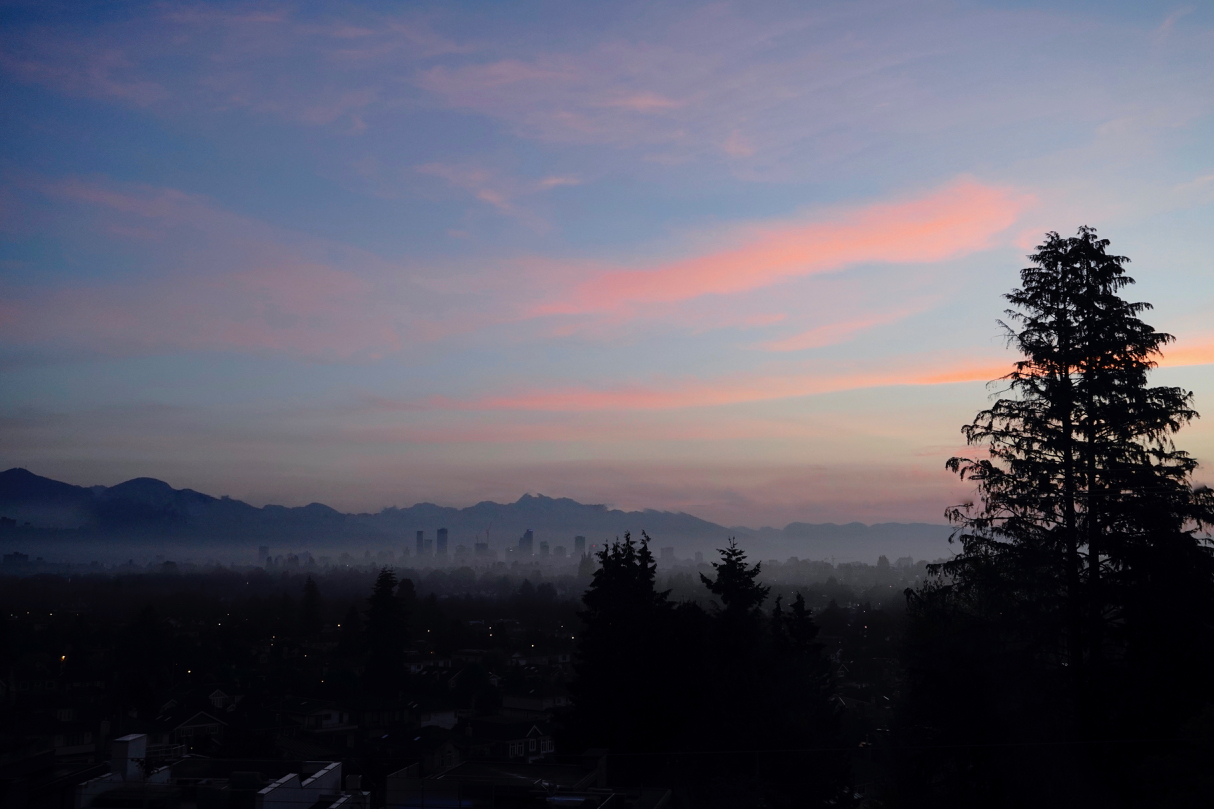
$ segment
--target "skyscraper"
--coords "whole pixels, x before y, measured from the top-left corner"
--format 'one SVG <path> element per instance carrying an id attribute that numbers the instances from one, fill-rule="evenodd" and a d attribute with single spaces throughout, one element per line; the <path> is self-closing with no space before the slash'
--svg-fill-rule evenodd
<path id="1" fill-rule="evenodd" d="M 521 555 L 527 557 L 531 556 L 533 552 L 534 536 L 532 529 L 527 529 L 523 536 L 519 540 L 518 545 L 519 551 Z"/>
<path id="2" fill-rule="evenodd" d="M 574 553 L 580 556 L 585 553 L 586 545 L 586 540 L 585 536 L 574 536 Z"/>
<path id="3" fill-rule="evenodd" d="M 437 539 L 435 545 L 435 550 L 436 556 L 446 560 L 447 555 L 448 539 L 448 528 L 439 528 L 437 531 Z"/>
<path id="4" fill-rule="evenodd" d="M 541 541 L 539 547 L 539 553 L 541 557 L 545 557 L 549 556 L 550 550 L 549 543 L 545 541 Z"/>
<path id="5" fill-rule="evenodd" d="M 424 550 L 424 533 L 421 529 L 416 532 L 416 554 L 419 558 L 423 556 Z"/>

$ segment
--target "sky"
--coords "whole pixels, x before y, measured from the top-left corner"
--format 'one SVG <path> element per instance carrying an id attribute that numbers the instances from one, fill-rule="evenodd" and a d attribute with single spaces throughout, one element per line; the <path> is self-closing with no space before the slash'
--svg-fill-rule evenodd
<path id="1" fill-rule="evenodd" d="M 988 385 L 1014 362 L 998 322 L 1019 272 L 1045 233 L 1092 225 L 1132 262 L 1129 296 L 1155 304 L 1147 322 L 1176 336 L 1153 380 L 1193 390 L 1198 411 L 1214 412 L 1214 5 L 1105 2 L 517 3 L 3 3 L 0 16 L 0 463 L 87 486 L 145 476 L 258 504 L 322 502 L 356 512 L 424 501 L 459 506 L 535 493 L 621 507 L 678 510 L 731 526 L 818 522 L 943 521 L 943 510 L 973 494 L 943 468 L 948 456 L 969 453 L 958 430 L 1000 390 Z M 1178 445 L 1214 464 L 1214 432 L 1207 418 L 1182 431 Z"/>

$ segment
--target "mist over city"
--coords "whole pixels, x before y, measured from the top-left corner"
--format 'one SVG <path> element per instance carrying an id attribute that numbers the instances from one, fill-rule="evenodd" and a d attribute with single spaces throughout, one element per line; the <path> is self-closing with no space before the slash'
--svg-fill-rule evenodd
<path id="1" fill-rule="evenodd" d="M 0 5 L 0 715 L 0 809 L 284 809 L 962 807 L 1202 807 L 1214 805 L 1214 421 L 1214 151 L 1214 8 L 1201 5 L 980 0 L 821 2 L 494 3 L 14 2 Z"/>

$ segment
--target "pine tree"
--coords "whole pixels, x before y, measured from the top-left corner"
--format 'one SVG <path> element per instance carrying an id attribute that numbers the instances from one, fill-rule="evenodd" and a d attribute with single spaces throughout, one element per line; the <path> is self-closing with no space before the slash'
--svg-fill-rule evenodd
<path id="1" fill-rule="evenodd" d="M 400 619 L 403 623 L 405 629 L 404 634 L 404 640 L 407 646 L 413 618 L 417 610 L 417 597 L 415 585 L 411 579 L 402 578 L 397 587 L 396 597 L 399 604 Z"/>
<path id="2" fill-rule="evenodd" d="M 714 594 L 720 597 L 724 605 L 724 612 L 739 615 L 752 615 L 758 611 L 771 589 L 756 583 L 756 579 L 761 571 L 761 563 L 756 564 L 753 568 L 747 567 L 745 552 L 737 546 L 735 539 L 731 538 L 728 542 L 728 548 L 718 550 L 723 561 L 712 565 L 717 574 L 715 579 L 711 579 L 700 573 L 701 582 Z"/>
<path id="3" fill-rule="evenodd" d="M 578 578 L 583 580 L 592 578 L 596 568 L 596 554 L 583 553 L 579 561 L 578 568 Z"/>
<path id="4" fill-rule="evenodd" d="M 700 579 L 710 592 L 721 600 L 716 618 L 717 632 L 720 654 L 735 678 L 730 687 L 745 690 L 751 687 L 753 663 L 756 646 L 763 633 L 761 608 L 770 591 L 769 587 L 758 584 L 756 580 L 761 571 L 761 564 L 747 566 L 745 553 L 731 537 L 726 548 L 719 550 L 721 561 L 712 564 L 717 574 L 714 580 L 700 573 Z"/>
<path id="5" fill-rule="evenodd" d="M 761 609 L 771 589 L 756 582 L 762 565 L 748 566 L 744 552 L 731 537 L 726 548 L 719 550 L 721 561 L 713 564 L 716 574 L 715 580 L 700 574 L 701 581 L 722 603 L 715 604 L 714 625 L 713 673 L 721 735 L 743 749 L 759 744 L 764 731 L 759 724 L 753 701 L 760 691 L 767 666 L 764 644 L 770 640 L 770 627 Z"/>
<path id="6" fill-rule="evenodd" d="M 643 533 L 639 544 L 626 533 L 623 540 L 606 545 L 596 555 L 599 565 L 583 598 L 584 610 L 578 614 L 584 624 L 578 642 L 574 682 L 569 685 L 575 708 L 571 717 L 571 731 L 578 744 L 605 746 L 617 752 L 648 751 L 668 745 L 674 735 L 661 719 L 669 701 L 664 698 L 680 673 L 668 664 L 664 640 L 669 628 L 672 606 L 666 593 L 655 588 L 656 563 L 648 547 L 649 537 Z"/>
<path id="7" fill-rule="evenodd" d="M 366 617 L 365 640 L 368 654 L 365 680 L 369 688 L 380 693 L 390 693 L 397 690 L 404 672 L 405 650 L 408 641 L 406 624 L 401 602 L 394 593 L 397 584 L 393 569 L 385 567 L 380 571 L 368 602 Z"/>
<path id="8" fill-rule="evenodd" d="M 1008 328 L 1009 340 L 1024 356 L 1006 378 L 1008 393 L 963 429 L 968 442 L 988 446 L 988 459 L 951 458 L 947 466 L 977 484 L 983 504 L 950 510 L 949 516 L 960 528 L 963 554 L 944 568 L 963 585 L 982 581 L 990 564 L 1024 593 L 1043 599 L 1063 649 L 1076 695 L 1087 689 L 1087 668 L 1102 664 L 1109 626 L 1120 623 L 1138 569 L 1173 543 L 1191 550 L 1194 562 L 1205 557 L 1193 532 L 1214 518 L 1208 491 L 1193 490 L 1190 479 L 1197 461 L 1174 446 L 1172 435 L 1195 417 L 1191 393 L 1175 387 L 1148 387 L 1147 374 L 1172 336 L 1157 332 L 1138 317 L 1150 304 L 1125 302 L 1118 293 L 1134 280 L 1125 275 L 1126 258 L 1106 253 L 1108 241 L 1097 238 L 1094 229 L 1083 228 L 1069 240 L 1051 232 L 1022 274 L 1023 287 L 1006 296 L 1016 308 L 1007 313 L 1020 330 Z"/>
<path id="9" fill-rule="evenodd" d="M 1209 613 L 1196 608 L 1214 606 L 1214 564 L 1199 531 L 1214 521 L 1214 498 L 1191 482 L 1197 461 L 1174 445 L 1173 436 L 1196 416 L 1190 392 L 1174 387 L 1148 385 L 1148 374 L 1173 336 L 1158 332 L 1139 318 L 1151 305 L 1125 301 L 1119 293 L 1134 280 L 1125 274 L 1126 258 L 1107 253 L 1108 242 L 1086 226 L 1069 239 L 1050 232 L 1021 274 L 1022 286 L 1008 295 L 1007 342 L 1023 355 L 1006 377 L 999 398 L 962 430 L 969 444 L 987 447 L 986 458 L 950 458 L 947 468 L 976 483 L 979 501 L 948 510 L 962 548 L 955 559 L 930 569 L 944 577 L 911 596 L 914 615 L 945 633 L 968 632 L 972 640 L 953 659 L 1000 683 L 1015 670 L 1014 684 L 1004 690 L 1002 721 L 1031 733 L 1071 733 L 1084 737 L 1133 732 L 1125 723 L 1137 710 L 1127 689 L 1136 676 L 1153 677 L 1145 666 L 1134 664 L 1150 646 L 1156 670 L 1178 663 L 1178 648 L 1164 649 L 1149 639 L 1175 635 L 1163 605 L 1185 603 L 1191 608 L 1186 629 L 1207 642 L 1214 638 Z M 1055 680 L 1063 683 L 1054 716 L 1050 693 Z M 1036 731 L 1025 723 L 1038 716 Z"/>
<path id="10" fill-rule="evenodd" d="M 848 757 L 830 751 L 841 744 L 832 677 L 820 644 L 816 641 L 818 629 L 800 593 L 787 610 L 778 596 L 769 615 L 762 610 L 771 588 L 758 582 L 762 565 L 748 565 L 745 552 L 731 538 L 726 548 L 720 549 L 721 561 L 714 564 L 715 578 L 700 575 L 703 585 L 720 600 L 711 616 L 710 645 L 703 670 L 714 709 L 712 727 L 705 729 L 703 743 L 707 749 L 721 751 L 765 750 L 761 774 L 748 764 L 752 759 L 734 754 L 712 759 L 712 771 L 701 771 L 699 777 L 710 788 L 698 799 L 711 801 L 711 791 L 749 795 L 768 806 L 836 805 L 845 798 Z"/>
<path id="11" fill-rule="evenodd" d="M 314 636 L 320 634 L 322 627 L 322 609 L 323 601 L 317 584 L 309 574 L 306 579 L 303 589 L 303 594 L 301 604 L 301 631 L 306 636 Z"/>
<path id="12" fill-rule="evenodd" d="M 848 775 L 848 757 L 843 751 L 835 683 L 829 661 L 818 638 L 819 629 L 799 591 L 786 611 L 778 597 L 770 616 L 770 644 L 765 650 L 759 675 L 760 691 L 755 706 L 767 746 L 789 750 L 781 758 L 787 767 L 772 769 L 770 778 L 783 794 L 792 795 L 803 805 L 838 805 L 845 797 Z M 785 776 L 793 773 L 797 775 L 791 780 Z"/>
<path id="13" fill-rule="evenodd" d="M 342 618 L 339 627 L 340 631 L 337 650 L 340 656 L 348 662 L 360 657 L 364 650 L 362 628 L 363 618 L 357 606 L 352 603 Z"/>

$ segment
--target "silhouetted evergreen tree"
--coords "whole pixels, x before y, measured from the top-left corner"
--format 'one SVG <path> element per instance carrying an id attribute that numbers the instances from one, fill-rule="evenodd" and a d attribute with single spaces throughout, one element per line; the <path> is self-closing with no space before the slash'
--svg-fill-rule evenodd
<path id="1" fill-rule="evenodd" d="M 719 550 L 721 561 L 713 564 L 716 574 L 713 580 L 700 573 L 700 579 L 710 592 L 720 599 L 715 616 L 714 629 L 718 703 L 718 717 L 723 735 L 732 739 L 738 747 L 748 748 L 759 744 L 764 730 L 756 724 L 751 696 L 758 693 L 762 669 L 766 662 L 760 652 L 761 645 L 769 636 L 761 607 L 771 589 L 755 581 L 761 570 L 761 565 L 747 566 L 745 553 L 731 538 L 726 548 Z"/>
<path id="2" fill-rule="evenodd" d="M 818 629 L 799 593 L 788 611 L 778 598 L 770 615 L 761 610 L 771 588 L 757 582 L 762 566 L 747 564 L 745 552 L 731 539 L 714 566 L 716 578 L 700 575 L 703 583 L 720 601 L 712 617 L 711 648 L 704 674 L 711 684 L 712 725 L 706 735 L 710 750 L 756 752 L 711 760 L 711 770 L 700 769 L 693 801 L 705 805 L 737 805 L 743 795 L 753 806 L 828 806 L 842 799 L 846 790 L 848 761 L 837 749 L 841 743 L 831 673 L 821 647 L 816 641 Z"/>
<path id="3" fill-rule="evenodd" d="M 362 626 L 363 618 L 356 605 L 352 604 L 347 610 L 339 625 L 338 653 L 346 662 L 352 662 L 363 654 Z"/>
<path id="4" fill-rule="evenodd" d="M 843 751 L 834 679 L 828 658 L 818 640 L 819 630 L 801 594 L 797 593 L 789 610 L 784 610 L 778 598 L 770 617 L 770 654 L 760 678 L 761 694 L 768 695 L 764 709 L 769 747 L 799 751 L 774 756 L 786 767 L 770 767 L 769 776 L 791 803 L 803 801 L 802 805 L 836 805 L 844 799 L 848 784 L 849 756 Z"/>
<path id="5" fill-rule="evenodd" d="M 575 743 L 586 746 L 605 746 L 616 752 L 634 752 L 668 748 L 675 731 L 662 721 L 668 704 L 662 697 L 668 692 L 672 675 L 663 642 L 668 630 L 671 610 L 668 594 L 655 589 L 656 563 L 648 547 L 649 537 L 643 533 L 639 544 L 626 533 L 623 540 L 606 545 L 597 555 L 599 565 L 583 598 L 584 610 L 579 614 L 584 626 L 578 641 L 574 681 L 569 685 L 575 709 L 570 717 L 570 731 Z"/>
<path id="6" fill-rule="evenodd" d="M 723 561 L 711 564 L 716 572 L 716 579 L 711 579 L 700 573 L 701 582 L 714 594 L 720 597 L 724 607 L 724 613 L 739 619 L 756 617 L 760 608 L 770 591 L 769 587 L 757 584 L 756 579 L 761 571 L 761 564 L 756 564 L 753 568 L 747 566 L 745 552 L 737 546 L 736 541 L 730 538 L 727 548 L 719 550 Z"/>
<path id="7" fill-rule="evenodd" d="M 303 594 L 301 604 L 301 616 L 300 620 L 302 633 L 306 636 L 314 636 L 320 634 L 322 627 L 322 599 L 318 586 L 309 574 L 306 579 L 303 589 Z"/>
<path id="8" fill-rule="evenodd" d="M 373 692 L 392 693 L 399 689 L 404 672 L 405 648 L 408 642 L 407 625 L 401 601 L 396 594 L 397 583 L 393 569 L 385 567 L 380 571 L 368 601 L 365 628 L 365 641 L 367 652 L 367 664 L 364 681 Z"/>
<path id="9" fill-rule="evenodd" d="M 1106 253 L 1108 243 L 1086 226 L 1070 239 L 1051 232 L 1021 274 L 1022 287 L 1010 293 L 1008 340 L 1023 356 L 1005 378 L 1005 392 L 962 430 L 970 444 L 987 446 L 988 458 L 950 458 L 948 468 L 977 484 L 980 502 L 948 510 L 962 547 L 958 557 L 932 569 L 944 577 L 910 596 L 918 643 L 911 646 L 912 699 L 919 701 L 917 721 L 972 744 L 997 739 L 1026 743 L 1064 739 L 1083 742 L 1173 731 L 1200 707 L 1201 683 L 1211 672 L 1214 611 L 1214 567 L 1208 547 L 1195 533 L 1214 520 L 1214 498 L 1190 483 L 1196 461 L 1173 445 L 1172 435 L 1196 416 L 1190 393 L 1175 387 L 1149 387 L 1147 374 L 1172 336 L 1155 331 L 1138 317 L 1150 305 L 1124 301 L 1118 293 L 1133 280 L 1124 273 L 1125 258 Z M 1139 748 L 1110 748 L 1099 755 L 1080 745 L 1026 761 L 1005 756 L 998 766 L 978 747 L 953 757 L 954 771 L 970 773 L 965 800 L 1002 800 L 1008 806 L 1049 793 L 1054 799 L 1102 802 L 1111 789 L 1105 776 L 1126 772 Z M 1141 690 L 1160 683 L 1161 669 L 1176 678 L 1168 696 Z M 1039 775 L 1037 783 L 1014 774 L 1027 766 Z M 950 693 L 939 678 L 968 680 Z"/>
<path id="10" fill-rule="evenodd" d="M 711 614 L 692 602 L 675 605 L 655 585 L 656 566 L 645 533 L 638 544 L 628 535 L 596 554 L 598 567 L 583 598 L 582 629 L 575 663 L 576 679 L 570 687 L 574 707 L 568 718 L 570 748 L 603 747 L 629 756 L 613 761 L 614 777 L 635 783 L 675 783 L 682 801 L 698 806 L 811 806 L 836 804 L 845 794 L 848 761 L 836 751 L 840 743 L 831 674 L 817 638 L 818 630 L 801 595 L 787 611 L 779 603 L 769 616 L 762 608 L 770 589 L 756 581 L 761 568 L 747 564 L 744 552 L 731 540 L 716 568 L 716 577 L 702 581 L 719 602 Z"/>
<path id="11" fill-rule="evenodd" d="M 414 583 L 411 579 L 405 578 L 400 581 L 397 587 L 397 597 L 401 604 L 402 613 L 406 621 L 413 612 L 416 606 L 417 597 Z"/>
<path id="12" fill-rule="evenodd" d="M 587 579 L 592 577 L 595 570 L 596 560 L 596 555 L 592 554 L 583 553 L 579 561 L 578 570 L 578 575 L 579 579 Z"/>

